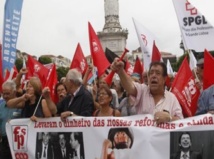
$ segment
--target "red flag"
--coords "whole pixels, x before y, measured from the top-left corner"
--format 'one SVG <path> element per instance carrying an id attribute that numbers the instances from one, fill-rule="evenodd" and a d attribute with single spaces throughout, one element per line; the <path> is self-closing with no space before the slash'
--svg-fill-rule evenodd
<path id="1" fill-rule="evenodd" d="M 56 103 L 57 101 L 57 97 L 55 93 L 55 86 L 57 83 L 58 82 L 57 77 L 56 67 L 54 63 L 53 66 L 51 70 L 50 69 L 50 74 L 46 84 L 46 86 L 50 88 L 51 96 L 52 100 Z"/>
<path id="2" fill-rule="evenodd" d="M 137 55 L 136 59 L 133 71 L 133 73 L 136 73 L 140 75 L 140 78 L 144 70 L 143 67 L 142 63 Z"/>
<path id="3" fill-rule="evenodd" d="M 88 66 L 86 59 L 84 55 L 81 47 L 79 43 L 77 44 L 79 45 L 77 45 L 75 53 L 72 61 L 70 67 L 70 69 L 74 68 L 79 69 L 77 70 L 83 74 L 85 74 L 86 70 L 87 70 Z"/>
<path id="4" fill-rule="evenodd" d="M 7 68 L 6 71 L 4 81 L 11 80 L 17 76 L 18 72 L 18 71 L 15 65 L 14 65 L 12 69 L 11 70 L 10 72 Z"/>
<path id="5" fill-rule="evenodd" d="M 133 66 L 129 63 L 128 59 L 127 58 L 126 63 L 125 67 L 126 65 L 125 70 L 128 75 L 131 75 L 133 72 Z"/>
<path id="6" fill-rule="evenodd" d="M 200 92 L 195 83 L 195 81 L 192 73 L 187 60 L 187 57 L 185 57 L 174 80 L 172 84 L 172 93 L 174 93 L 181 105 L 183 110 L 184 114 L 189 117 L 194 116 L 197 108 L 197 103 Z"/>
<path id="7" fill-rule="evenodd" d="M 165 86 L 166 84 L 168 91 L 171 87 L 171 80 L 168 74 L 166 77 Z M 173 77 L 172 76 L 172 78 L 173 78 Z"/>
<path id="8" fill-rule="evenodd" d="M 155 40 L 153 44 L 152 57 L 152 62 L 159 61 L 161 61 L 161 55 L 156 45 L 155 44 Z"/>
<path id="9" fill-rule="evenodd" d="M 27 64 L 28 74 L 27 72 L 26 78 L 28 79 L 33 76 L 37 76 L 41 81 L 42 82 L 42 86 L 44 87 L 49 73 L 49 69 L 47 68 L 32 57 L 29 55 L 28 54 L 28 59 Z"/>
<path id="10" fill-rule="evenodd" d="M 214 78 L 213 74 L 214 70 L 214 59 L 210 53 L 205 49 L 204 54 L 204 64 L 203 79 L 203 88 L 204 90 L 210 86 L 214 84 Z"/>
<path id="11" fill-rule="evenodd" d="M 13 79 L 17 76 L 18 72 L 18 71 L 15 65 L 14 65 L 12 69 L 11 70 L 9 79 Z"/>
<path id="12" fill-rule="evenodd" d="M 10 76 L 10 72 L 7 68 L 6 70 L 4 80 L 4 82 L 8 80 Z"/>
<path id="13" fill-rule="evenodd" d="M 94 66 L 96 66 L 98 71 L 98 77 L 100 77 L 110 65 L 110 64 L 107 59 L 103 50 L 100 42 L 95 32 L 90 23 L 88 23 L 89 34 L 89 38 L 91 54 L 93 61 Z"/>

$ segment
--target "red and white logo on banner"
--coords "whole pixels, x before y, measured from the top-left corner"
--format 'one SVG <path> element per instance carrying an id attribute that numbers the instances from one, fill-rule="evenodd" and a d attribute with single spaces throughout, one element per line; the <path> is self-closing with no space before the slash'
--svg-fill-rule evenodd
<path id="1" fill-rule="evenodd" d="M 27 151 L 27 142 L 28 134 L 27 129 L 28 131 L 28 126 L 12 126 L 13 138 L 13 147 L 14 151 L 20 151 L 18 150 Z"/>

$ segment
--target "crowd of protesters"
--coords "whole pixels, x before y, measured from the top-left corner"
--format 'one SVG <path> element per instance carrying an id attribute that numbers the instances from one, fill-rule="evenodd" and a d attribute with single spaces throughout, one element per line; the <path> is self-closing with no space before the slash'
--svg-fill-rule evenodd
<path id="1" fill-rule="evenodd" d="M 152 114 L 157 124 L 173 121 L 184 118 L 181 106 L 175 95 L 166 89 L 165 85 L 167 74 L 167 70 L 166 65 L 162 62 L 152 62 L 148 71 L 141 74 L 128 75 L 124 69 L 124 63 L 116 58 L 111 65 L 111 70 L 116 71 L 117 75 L 112 81 L 110 86 L 106 81 L 107 74 L 104 74 L 97 79 L 90 85 L 87 84 L 87 78 L 92 68 L 89 67 L 84 76 L 76 69 L 70 69 L 65 77 L 62 78 L 55 86 L 55 94 L 58 98 L 58 101 L 54 101 L 51 97 L 49 87 L 42 88 L 42 83 L 38 77 L 31 77 L 23 88 L 21 83 L 20 83 L 22 75 L 26 74 L 28 70 L 24 68 L 21 69 L 16 78 L 6 81 L 2 84 L 2 88 L 0 106 L 0 158 L 11 158 L 10 150 L 8 144 L 5 128 L 6 122 L 11 119 L 18 118 L 31 118 L 32 122 L 40 118 L 54 117 L 59 116 L 63 122 L 67 117 L 74 116 L 83 116 L 87 117 L 94 116 L 98 117 L 103 116 L 113 116 L 117 117 L 122 116 L 128 116 L 138 114 Z M 205 91 L 202 90 L 203 76 L 203 58 L 198 63 L 196 72 L 198 76 L 198 86 L 201 90 L 201 95 L 198 104 L 197 114 L 213 113 L 214 109 L 213 87 Z"/>

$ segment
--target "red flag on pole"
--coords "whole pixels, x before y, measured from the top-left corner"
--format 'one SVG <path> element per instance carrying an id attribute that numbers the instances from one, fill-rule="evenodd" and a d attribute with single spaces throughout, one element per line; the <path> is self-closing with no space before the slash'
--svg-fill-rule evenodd
<path id="1" fill-rule="evenodd" d="M 129 62 L 127 58 L 125 66 L 125 70 L 128 75 L 131 75 L 133 72 L 133 67 Z"/>
<path id="2" fill-rule="evenodd" d="M 210 53 L 205 49 L 204 54 L 204 64 L 203 79 L 203 88 L 204 90 L 210 86 L 214 84 L 214 78 L 213 74 L 214 70 L 214 59 Z"/>
<path id="3" fill-rule="evenodd" d="M 136 59 L 133 71 L 133 73 L 136 73 L 140 75 L 140 78 L 144 70 L 143 67 L 142 63 L 138 56 L 137 55 Z"/>
<path id="4" fill-rule="evenodd" d="M 10 75 L 10 72 L 7 68 L 6 70 L 4 80 L 3 82 L 7 81 L 9 79 Z"/>
<path id="5" fill-rule="evenodd" d="M 54 63 L 53 66 L 51 70 L 50 69 L 50 74 L 46 84 L 47 87 L 49 87 L 52 100 L 55 102 L 57 102 L 57 98 L 55 92 L 55 86 L 57 83 L 58 82 L 57 77 L 56 67 Z"/>
<path id="6" fill-rule="evenodd" d="M 72 61 L 70 67 L 70 69 L 75 68 L 80 72 L 83 74 L 85 74 L 86 70 L 87 70 L 88 66 L 86 59 L 84 55 L 81 47 L 79 43 L 77 44 L 79 45 L 77 45 L 75 53 Z"/>
<path id="7" fill-rule="evenodd" d="M 174 93 L 181 105 L 184 113 L 184 115 L 189 117 L 194 116 L 197 108 L 197 103 L 200 92 L 195 83 L 195 81 L 192 73 L 187 60 L 187 57 L 185 57 L 176 76 L 175 77 L 174 81 L 173 81 L 171 89 L 172 93 Z"/>
<path id="8" fill-rule="evenodd" d="M 11 80 L 15 78 L 17 76 L 18 72 L 18 71 L 15 65 L 14 65 L 10 72 L 9 80 L 10 78 Z"/>
<path id="9" fill-rule="evenodd" d="M 159 61 L 161 61 L 161 55 L 156 45 L 155 44 L 155 40 L 153 43 L 152 57 L 152 62 Z"/>
<path id="10" fill-rule="evenodd" d="M 110 65 L 110 64 L 107 59 L 103 50 L 100 42 L 95 32 L 90 23 L 88 23 L 89 35 L 89 39 L 91 54 L 93 61 L 94 66 L 97 67 L 98 73 L 98 77 L 100 77 Z"/>
<path id="11" fill-rule="evenodd" d="M 42 86 L 44 87 L 47 79 L 45 78 L 48 77 L 49 71 L 49 69 L 47 68 L 32 57 L 29 55 L 28 54 L 28 59 L 27 64 L 28 74 L 27 72 L 26 78 L 28 79 L 33 76 L 37 76 L 41 81 L 42 82 Z"/>

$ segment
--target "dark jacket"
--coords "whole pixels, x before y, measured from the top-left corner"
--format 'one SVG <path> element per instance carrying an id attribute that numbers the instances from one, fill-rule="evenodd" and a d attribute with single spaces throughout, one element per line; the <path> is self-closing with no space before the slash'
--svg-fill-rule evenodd
<path id="1" fill-rule="evenodd" d="M 72 97 L 73 96 L 69 95 L 63 99 L 60 103 L 57 104 L 57 114 L 59 114 L 59 115 L 63 112 L 67 111 L 71 111 L 75 114 L 81 116 L 92 116 L 93 111 L 94 107 L 93 100 L 91 93 L 83 86 L 80 86 L 80 90 L 79 91 L 73 98 L 73 100 L 71 104 L 69 106 L 69 103 Z"/>
<path id="2" fill-rule="evenodd" d="M 56 159 L 70 159 L 72 152 L 71 153 L 71 148 L 69 148 L 69 145 L 66 145 L 65 149 L 66 147 L 66 156 L 63 158 L 63 156 L 62 151 L 60 146 L 58 145 L 55 149 L 54 153 L 55 155 L 54 154 L 55 158 Z"/>
<path id="3" fill-rule="evenodd" d="M 41 159 L 42 152 L 45 151 L 43 149 L 42 140 L 39 140 L 36 146 L 36 151 L 35 158 L 37 159 Z M 53 145 L 49 142 L 47 150 L 47 158 L 50 159 L 54 159 L 54 149 Z"/>
<path id="4" fill-rule="evenodd" d="M 190 159 L 202 159 L 202 154 L 200 152 L 194 151 L 190 151 Z M 181 151 L 178 152 L 171 155 L 170 159 L 180 159 L 180 157 Z"/>

